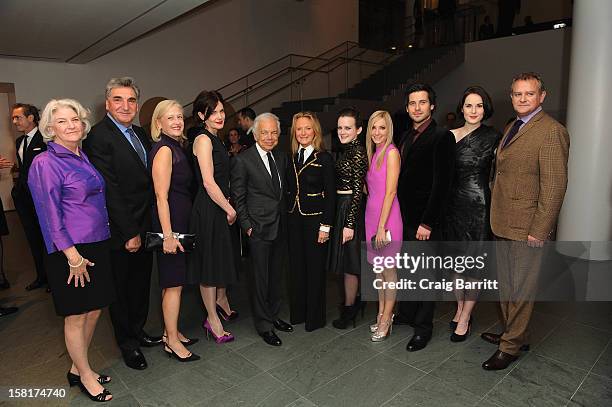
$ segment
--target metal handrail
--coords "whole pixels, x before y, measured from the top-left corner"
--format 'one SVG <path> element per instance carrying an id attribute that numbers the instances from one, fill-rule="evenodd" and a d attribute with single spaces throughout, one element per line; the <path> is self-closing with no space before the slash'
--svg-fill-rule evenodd
<path id="1" fill-rule="evenodd" d="M 226 97 L 226 101 L 230 102 L 259 89 L 270 83 L 296 71 L 305 71 L 307 73 L 289 81 L 289 83 L 274 91 L 248 104 L 253 105 L 258 103 L 297 83 L 300 83 L 308 77 L 316 73 L 320 73 L 329 74 L 341 66 L 354 62 L 371 65 L 384 66 L 394 55 L 390 54 L 380 62 L 368 61 L 359 57 L 369 50 L 364 48 L 354 41 L 345 41 L 315 56 L 311 56 L 292 53 L 279 58 L 239 78 L 232 81 L 217 89 L 220 93 L 225 89 L 242 81 L 246 81 L 247 85 L 246 87 Z M 252 76 L 286 59 L 289 59 L 289 66 L 280 69 L 274 73 L 270 74 L 254 83 L 248 85 L 248 79 Z M 321 66 L 314 68 L 306 68 L 306 65 L 316 61 L 320 61 L 324 62 Z M 292 58 L 303 58 L 307 60 L 296 66 L 292 66 Z M 361 51 L 356 55 L 352 57 L 348 57 L 348 53 L 357 48 L 361 48 Z M 336 64 L 339 60 L 341 63 L 329 69 L 332 64 Z M 184 106 L 186 108 L 194 103 L 192 101 Z M 324 57 L 332 52 L 332 56 Z"/>

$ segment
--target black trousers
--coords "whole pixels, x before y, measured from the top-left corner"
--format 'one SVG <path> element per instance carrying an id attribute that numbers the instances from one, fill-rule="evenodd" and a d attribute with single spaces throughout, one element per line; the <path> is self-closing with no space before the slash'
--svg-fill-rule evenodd
<path id="1" fill-rule="evenodd" d="M 282 267 L 282 257 L 284 253 L 285 242 L 280 233 L 274 241 L 262 240 L 255 237 L 248 238 L 249 243 L 251 270 L 250 280 L 251 290 L 251 298 L 255 327 L 258 333 L 261 333 L 273 330 L 273 322 L 278 319 L 281 305 Z"/>
<path id="2" fill-rule="evenodd" d="M 111 262 L 117 297 L 116 301 L 110 305 L 109 309 L 117 343 L 122 351 L 129 351 L 139 348 L 139 339 L 143 334 L 143 329 L 147 319 L 149 304 L 151 271 L 152 267 L 152 253 L 143 251 L 142 247 L 137 253 L 130 253 L 124 249 L 120 250 L 111 250 Z"/>
<path id="3" fill-rule="evenodd" d="M 431 338 L 433 329 L 433 322 L 435 306 L 435 301 L 403 301 L 399 303 L 399 312 L 401 317 L 409 322 L 414 329 L 414 334 Z M 404 224 L 404 239 L 407 241 L 416 241 L 416 234 L 417 228 L 408 226 Z"/>
<path id="4" fill-rule="evenodd" d="M 288 275 L 290 298 L 290 320 L 292 324 L 305 323 L 305 330 L 311 331 L 326 325 L 326 270 L 325 265 L 327 258 L 328 242 L 321 244 L 317 242 L 320 224 L 320 216 L 306 216 L 295 213 L 288 216 L 289 238 L 289 254 L 290 270 Z"/>
<path id="5" fill-rule="evenodd" d="M 11 193 L 18 216 L 23 227 L 34 262 L 38 281 L 46 282 L 47 278 L 44 263 L 44 259 L 46 254 L 46 250 L 38 219 L 29 189 L 23 186 L 14 188 Z"/>

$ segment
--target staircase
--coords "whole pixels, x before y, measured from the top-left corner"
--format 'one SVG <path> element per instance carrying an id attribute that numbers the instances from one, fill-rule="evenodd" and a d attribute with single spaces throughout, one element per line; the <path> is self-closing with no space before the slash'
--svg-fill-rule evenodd
<path id="1" fill-rule="evenodd" d="M 396 58 L 380 69 L 336 97 L 327 97 L 285 102 L 279 107 L 272 109 L 272 113 L 276 114 L 281 120 L 281 134 L 285 135 L 289 134 L 293 114 L 299 111 L 308 110 L 316 113 L 320 121 L 324 133 L 326 146 L 331 147 L 331 130 L 336 128 L 337 112 L 346 106 L 353 106 L 359 110 L 364 121 L 376 110 L 387 110 L 392 114 L 397 111 L 405 109 L 404 92 L 408 85 L 415 82 L 421 82 L 433 84 L 438 81 L 461 64 L 464 60 L 464 45 L 456 45 L 436 48 L 412 50 Z M 289 147 L 289 137 L 283 137 L 281 141 L 281 147 Z"/>

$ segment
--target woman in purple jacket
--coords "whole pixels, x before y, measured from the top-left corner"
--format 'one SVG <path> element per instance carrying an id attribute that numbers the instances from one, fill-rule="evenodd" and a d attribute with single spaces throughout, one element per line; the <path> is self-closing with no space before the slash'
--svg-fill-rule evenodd
<path id="1" fill-rule="evenodd" d="M 73 363 L 67 377 L 70 386 L 76 385 L 94 401 L 109 401 L 113 395 L 102 385 L 110 382 L 111 378 L 97 373 L 91 369 L 88 359 L 88 349 L 102 308 L 114 301 L 115 295 L 110 266 L 108 240 L 110 236 L 109 223 L 105 200 L 105 182 L 79 146 L 90 128 L 86 110 L 79 102 L 70 99 L 50 100 L 43 112 L 38 126 L 49 149 L 35 158 L 29 172 L 28 180 L 48 254 L 45 260 L 48 273 L 48 278 L 57 315 L 64 316 L 64 332 L 67 349 Z"/>

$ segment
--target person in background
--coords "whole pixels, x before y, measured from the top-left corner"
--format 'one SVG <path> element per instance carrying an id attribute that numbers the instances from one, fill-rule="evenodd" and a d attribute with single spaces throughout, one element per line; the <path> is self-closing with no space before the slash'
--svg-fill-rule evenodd
<path id="1" fill-rule="evenodd" d="M 181 300 L 182 287 L 186 284 L 186 256 L 178 238 L 179 234 L 187 233 L 192 205 L 189 187 L 190 187 L 193 175 L 183 147 L 184 135 L 183 107 L 175 100 L 166 100 L 158 103 L 153 113 L 151 124 L 151 136 L 154 143 L 149 155 L 149 167 L 151 168 L 153 185 L 156 198 L 153 210 L 153 232 L 161 232 L 163 236 L 163 251 L 157 253 L 157 262 L 159 278 L 159 284 L 162 289 L 162 308 L 165 330 L 163 337 L 165 352 L 182 362 L 199 360 L 199 356 L 188 351 L 185 347 L 195 343 L 198 339 L 190 339 L 181 334 L 177 327 Z"/>
<path id="2" fill-rule="evenodd" d="M 39 219 L 47 251 L 46 266 L 56 313 L 64 318 L 64 332 L 66 347 L 73 364 L 66 376 L 70 386 L 76 385 L 93 401 L 104 402 L 112 399 L 112 395 L 103 385 L 111 381 L 110 377 L 96 373 L 89 364 L 88 351 L 101 310 L 116 300 L 110 258 L 110 230 L 105 198 L 105 181 L 79 146 L 90 130 L 87 110 L 78 102 L 71 99 L 50 100 L 44 109 L 40 123 L 40 129 L 49 149 L 33 160 L 29 173 L 28 182 Z"/>
<path id="3" fill-rule="evenodd" d="M 363 206 L 364 180 L 368 167 L 368 160 L 365 148 L 360 144 L 358 137 L 362 130 L 359 113 L 354 108 L 347 108 L 340 111 L 337 123 L 338 138 L 343 148 L 343 153 L 335 163 L 336 189 L 336 207 L 329 252 L 329 271 L 343 276 L 344 301 L 341 313 L 338 319 L 331 322 L 336 329 L 346 329 L 351 321 L 355 327 L 355 319 L 357 314 L 366 305 L 358 298 L 361 257 L 361 242 L 365 240 L 364 210 Z"/>
<path id="4" fill-rule="evenodd" d="M 245 145 L 240 143 L 240 134 L 237 128 L 233 128 L 229 130 L 228 134 L 227 147 L 230 157 L 233 157 L 244 151 L 248 147 Z"/>
<path id="5" fill-rule="evenodd" d="M 206 91 L 194 102 L 193 111 L 204 124 L 202 133 L 195 138 L 193 146 L 193 153 L 197 169 L 198 189 L 190 219 L 190 233 L 196 233 L 196 248 L 189 258 L 188 281 L 193 284 L 198 284 L 207 313 L 203 326 L 208 335 L 212 335 L 217 343 L 225 343 L 234 340 L 234 336 L 225 330 L 220 319 L 227 321 L 237 318 L 238 313 L 231 309 L 227 296 L 226 288 L 237 281 L 237 272 L 238 260 L 236 256 L 238 248 L 233 246 L 235 242 L 230 228 L 236 220 L 236 211 L 230 203 L 230 159 L 226 149 L 218 134 L 223 129 L 225 122 L 224 100 L 217 91 Z"/>
<path id="6" fill-rule="evenodd" d="M 28 175 L 31 163 L 36 156 L 46 150 L 48 146 L 44 143 L 42 133 L 38 130 L 39 112 L 35 106 L 29 104 L 19 103 L 12 106 L 12 122 L 17 131 L 24 134 L 16 139 L 16 157 L 18 177 L 15 182 L 11 194 L 19 218 L 25 233 L 35 266 L 36 274 L 36 279 L 25 287 L 27 291 L 47 286 L 47 278 L 44 264 L 45 246 L 35 208 L 28 185 Z"/>
<path id="7" fill-rule="evenodd" d="M 493 115 L 492 101 L 487 92 L 481 86 L 471 86 L 465 90 L 457 107 L 457 113 L 463 116 L 465 122 L 463 126 L 452 130 L 456 143 L 455 169 L 452 185 L 441 228 L 442 241 L 492 241 L 489 217 L 491 195 L 489 185 L 489 179 L 495 151 L 502 135 L 496 130 L 482 123 Z M 451 332 L 450 340 L 454 342 L 464 341 L 470 332 L 472 321 L 471 315 L 478 296 L 478 290 L 455 290 L 457 301 L 456 313 L 449 324 Z M 462 256 L 469 255 L 478 256 L 478 244 L 467 245 L 467 252 L 457 253 Z M 470 278 L 479 279 L 466 271 L 457 275 L 464 279 Z"/>
<path id="8" fill-rule="evenodd" d="M 241 109 L 237 112 L 237 116 L 238 124 L 243 132 L 240 139 L 240 144 L 244 145 L 248 147 L 252 146 L 255 142 L 254 133 L 253 135 L 254 122 L 256 115 L 255 111 L 251 107 L 246 107 Z"/>
<path id="9" fill-rule="evenodd" d="M 290 323 L 294 325 L 305 323 L 305 331 L 312 331 L 326 325 L 326 267 L 328 244 L 335 205 L 335 171 L 333 158 L 324 148 L 320 122 L 313 112 L 298 112 L 293 117 L 291 131 L 291 143 L 292 159 L 287 169 L 288 218 L 290 265 L 289 279 L 290 293 Z"/>
<path id="10" fill-rule="evenodd" d="M 400 155 L 397 149 L 393 144 L 393 125 L 390 114 L 385 111 L 376 111 L 369 118 L 366 137 L 366 150 L 368 155 L 369 167 L 366 177 L 368 193 L 365 216 L 365 225 L 368 263 L 372 264 L 375 256 L 395 257 L 401 250 L 401 243 L 403 236 L 403 227 L 399 203 L 397 197 L 397 188 L 401 162 Z M 378 289 L 378 311 L 376 323 L 370 326 L 372 342 L 380 342 L 386 340 L 390 335 L 394 316 L 393 312 L 395 305 L 396 293 L 395 289 Z M 384 269 L 380 275 L 384 282 L 397 282 L 397 270 L 393 267 Z"/>

